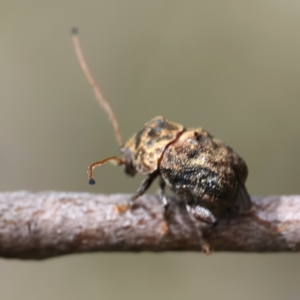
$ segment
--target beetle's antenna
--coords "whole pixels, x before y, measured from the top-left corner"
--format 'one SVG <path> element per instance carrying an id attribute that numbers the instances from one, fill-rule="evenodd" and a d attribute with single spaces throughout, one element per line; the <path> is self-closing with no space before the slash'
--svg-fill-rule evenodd
<path id="1" fill-rule="evenodd" d="M 121 159 L 117 157 L 113 156 L 114 157 L 110 157 L 103 160 L 92 163 L 88 168 L 88 172 L 87 170 L 89 180 L 89 184 L 93 185 L 96 183 L 94 179 L 93 178 L 93 170 L 94 168 L 102 165 L 108 162 L 109 162 L 115 165 L 120 165 L 124 164 L 124 161 Z"/>
<path id="2" fill-rule="evenodd" d="M 113 126 L 117 142 L 120 148 L 123 146 L 123 142 L 118 122 L 116 116 L 111 107 L 107 101 L 104 97 L 99 86 L 98 85 L 91 72 L 87 64 L 83 55 L 78 36 L 78 29 L 74 27 L 72 30 L 72 38 L 75 49 L 76 54 L 81 67 L 88 81 L 92 87 L 94 91 L 96 99 L 99 101 L 100 105 L 108 115 L 109 119 Z"/>

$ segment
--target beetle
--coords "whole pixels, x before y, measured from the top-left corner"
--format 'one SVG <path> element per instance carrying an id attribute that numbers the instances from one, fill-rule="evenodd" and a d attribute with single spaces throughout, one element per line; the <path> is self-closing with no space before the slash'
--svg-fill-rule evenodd
<path id="1" fill-rule="evenodd" d="M 79 42 L 77 29 L 73 29 L 73 40 L 78 60 L 88 80 L 94 89 L 95 95 L 106 112 L 113 126 L 115 134 L 122 156 L 120 157 L 114 156 L 92 163 L 88 168 L 89 184 L 95 184 L 93 173 L 94 168 L 109 162 L 118 165 L 123 165 L 126 175 L 133 176 L 139 171 L 147 176 L 131 200 L 130 207 L 138 197 L 144 194 L 156 178 L 160 177 L 160 197 L 165 208 L 168 208 L 168 200 L 165 194 L 166 185 L 185 202 L 187 210 L 196 219 L 209 225 L 216 225 L 218 219 L 227 211 L 242 213 L 251 210 L 251 201 L 245 185 L 248 173 L 247 165 L 243 159 L 230 147 L 220 140 L 215 138 L 208 132 L 202 128 L 186 128 L 179 124 L 170 121 L 161 116 L 157 116 L 148 122 L 124 144 L 122 138 L 116 116 L 101 91 L 85 62 Z"/>

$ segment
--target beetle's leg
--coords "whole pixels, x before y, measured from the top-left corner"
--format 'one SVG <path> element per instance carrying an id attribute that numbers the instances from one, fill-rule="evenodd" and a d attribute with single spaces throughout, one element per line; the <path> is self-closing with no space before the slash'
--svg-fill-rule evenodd
<path id="1" fill-rule="evenodd" d="M 186 204 L 186 208 L 188 212 L 198 220 L 202 222 L 204 222 L 210 225 L 215 226 L 217 225 L 217 220 L 210 210 L 202 206 L 198 205 L 192 205 Z"/>
<path id="2" fill-rule="evenodd" d="M 161 177 L 160 179 L 160 185 L 159 196 L 165 209 L 165 211 L 168 209 L 169 203 L 165 194 L 165 186 L 166 186 L 165 182 Z"/>
<path id="3" fill-rule="evenodd" d="M 96 183 L 94 179 L 93 178 L 93 169 L 96 167 L 100 166 L 109 162 L 115 165 L 121 165 L 125 163 L 124 160 L 115 156 L 104 159 L 105 160 L 100 161 L 97 161 L 93 163 L 88 167 L 88 171 L 87 171 L 90 185 L 94 185 Z"/>
<path id="4" fill-rule="evenodd" d="M 151 185 L 155 178 L 156 178 L 158 174 L 159 173 L 155 172 L 151 174 L 142 182 L 142 183 L 137 192 L 131 199 L 129 205 L 130 209 L 132 207 L 135 200 L 139 197 L 144 194 Z"/>

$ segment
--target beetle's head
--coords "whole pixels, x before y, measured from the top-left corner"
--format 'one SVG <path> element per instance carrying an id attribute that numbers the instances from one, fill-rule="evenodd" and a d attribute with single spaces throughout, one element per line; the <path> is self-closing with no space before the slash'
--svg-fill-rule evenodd
<path id="1" fill-rule="evenodd" d="M 125 173 L 128 175 L 133 176 L 138 172 L 133 164 L 132 159 L 132 154 L 130 150 L 130 149 L 123 147 L 121 149 L 122 155 L 123 153 L 125 168 Z"/>

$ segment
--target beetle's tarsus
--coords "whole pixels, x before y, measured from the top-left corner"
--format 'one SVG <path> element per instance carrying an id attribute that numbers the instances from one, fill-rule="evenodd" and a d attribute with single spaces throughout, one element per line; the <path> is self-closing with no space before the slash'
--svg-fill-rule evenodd
<path id="1" fill-rule="evenodd" d="M 134 201 L 138 198 L 137 196 L 134 200 L 133 198 L 132 196 L 132 198 L 129 202 L 127 209 L 127 210 L 131 211 L 134 210 L 135 207 L 137 203 Z"/>
<path id="2" fill-rule="evenodd" d="M 94 179 L 92 177 L 90 180 L 89 178 L 89 183 L 90 185 L 94 185 L 96 183 Z"/>
<path id="3" fill-rule="evenodd" d="M 163 199 L 163 202 L 164 200 L 163 204 L 165 212 L 167 212 L 167 211 L 169 207 L 170 206 L 168 201 L 167 198 Z"/>
<path id="4" fill-rule="evenodd" d="M 201 242 L 203 243 L 202 244 L 201 249 L 203 252 L 204 253 L 207 255 L 211 254 L 211 251 L 210 246 L 205 240 Z"/>

